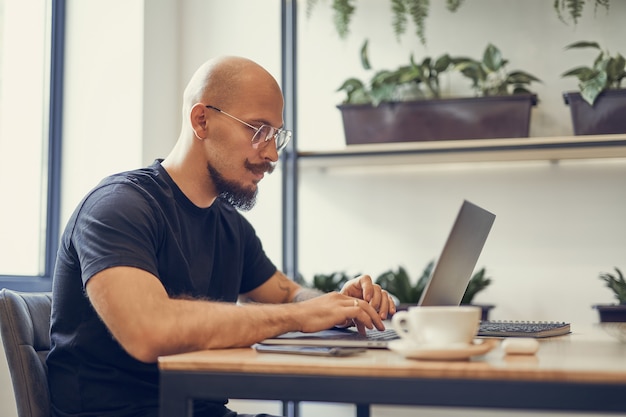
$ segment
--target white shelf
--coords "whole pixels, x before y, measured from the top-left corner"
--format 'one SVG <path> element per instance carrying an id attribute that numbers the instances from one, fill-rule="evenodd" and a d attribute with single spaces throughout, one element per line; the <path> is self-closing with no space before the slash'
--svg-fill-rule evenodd
<path id="1" fill-rule="evenodd" d="M 491 139 L 388 143 L 380 144 L 348 145 L 344 148 L 330 151 L 298 151 L 299 166 L 303 168 L 316 168 L 340 166 L 419 164 L 500 161 L 526 161 L 605 158 L 619 158 L 626 157 L 626 134 L 614 135 L 551 137 Z"/>

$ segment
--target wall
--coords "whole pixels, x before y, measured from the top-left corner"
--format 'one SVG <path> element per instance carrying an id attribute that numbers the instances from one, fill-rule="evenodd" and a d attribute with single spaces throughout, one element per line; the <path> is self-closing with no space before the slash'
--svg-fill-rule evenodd
<path id="1" fill-rule="evenodd" d="M 305 168 L 300 172 L 299 221 L 300 272 L 309 279 L 315 274 L 342 271 L 376 275 L 403 265 L 415 280 L 429 261 L 438 256 L 462 199 L 468 199 L 493 211 L 498 217 L 477 266 L 485 266 L 494 283 L 475 300 L 496 305 L 491 318 L 510 320 L 563 320 L 580 325 L 598 322 L 592 304 L 614 302 L 612 295 L 598 279 L 598 274 L 618 266 L 626 269 L 626 227 L 622 213 L 626 211 L 626 159 L 604 160 L 478 163 L 383 167 L 372 164 L 357 168 Z M 626 2 L 612 2 L 609 16 L 599 9 L 596 18 L 590 5 L 577 27 L 561 23 L 552 9 L 552 3 L 540 0 L 514 1 L 466 0 L 456 14 L 446 11 L 442 1 L 431 2 L 431 14 L 427 21 L 427 47 L 408 34 L 398 43 L 392 35 L 388 2 L 359 0 L 348 39 L 339 42 L 332 25 L 332 10 L 326 2 L 319 2 L 308 19 L 301 10 L 299 38 L 299 149 L 320 150 L 344 147 L 340 113 L 335 107 L 344 97 L 335 91 L 347 77 L 355 76 L 365 80 L 373 74 L 360 69 L 359 50 L 365 38 L 369 38 L 369 57 L 376 70 L 406 65 L 411 52 L 418 61 L 425 56 L 437 57 L 444 53 L 479 58 L 487 44 L 492 41 L 509 61 L 509 70 L 523 69 L 541 78 L 544 83 L 532 85 L 541 102 L 532 111 L 531 137 L 572 135 L 568 108 L 563 104 L 562 91 L 576 90 L 577 80 L 559 77 L 567 69 L 592 62 L 596 51 L 563 51 L 564 46 L 579 40 L 595 40 L 612 52 L 623 51 L 625 29 L 621 23 L 626 15 Z M 443 91 L 446 96 L 472 95 L 467 82 L 457 74 L 443 77 Z M 435 409 L 426 411 L 426 415 L 473 415 L 465 410 Z M 411 415 L 409 410 L 375 408 L 377 415 Z"/>
<path id="2" fill-rule="evenodd" d="M 415 276 L 440 250 L 461 199 L 468 197 L 499 215 L 478 265 L 486 266 L 495 283 L 476 301 L 495 303 L 494 317 L 503 319 L 566 320 L 576 323 L 593 323 L 596 319 L 591 304 L 613 300 L 596 276 L 616 265 L 626 269 L 626 225 L 622 218 L 626 208 L 626 161 L 622 160 L 519 163 L 499 163 L 303 170 L 300 180 L 300 259 L 303 276 L 338 270 L 376 274 L 402 264 Z M 202 0 L 68 0 L 68 33 L 63 168 L 63 224 L 85 192 L 107 174 L 144 165 L 166 154 L 178 135 L 180 96 L 188 77 L 206 58 L 220 54 L 242 54 L 258 61 L 280 79 L 280 4 L 273 0 L 206 1 Z M 620 20 L 626 15 L 626 3 L 613 0 L 609 17 L 601 9 L 595 19 L 589 9 L 576 28 L 559 23 L 546 0 L 470 0 L 454 15 L 444 10 L 442 1 L 433 1 L 427 32 L 428 48 L 421 46 L 409 35 L 398 45 L 389 31 L 387 1 L 361 0 L 349 40 L 339 42 L 331 25 L 329 2 L 320 2 L 309 20 L 304 15 L 304 2 L 300 0 L 299 63 L 299 142 L 302 150 L 343 147 L 342 125 L 335 106 L 342 98 L 334 91 L 346 77 L 359 74 L 358 49 L 368 31 L 372 61 L 390 67 L 406 62 L 409 52 L 437 56 L 444 52 L 478 56 L 489 41 L 496 41 L 514 68 L 525 69 L 545 80 L 535 87 L 542 103 L 533 111 L 532 136 L 570 135 L 571 131 L 560 91 L 575 88 L 575 80 L 561 80 L 558 75 L 575 64 L 581 53 L 562 53 L 563 46 L 577 40 L 596 40 L 617 51 L 626 34 Z M 270 255 L 280 266 L 280 169 L 262 183 L 258 206 L 248 214 Z M 303 415 L 353 416 L 352 406 L 305 404 Z M 485 410 L 426 409 L 431 416 L 490 415 Z M 276 402 L 262 404 L 236 401 L 236 408 L 278 413 Z M 375 407 L 374 416 L 413 416 L 413 409 Z M 0 416 L 15 416 L 11 401 L 0 404 Z M 0 369 L 2 392 L 10 392 L 7 370 Z M 449 92 L 463 83 L 451 78 Z"/>
<path id="3" fill-rule="evenodd" d="M 564 320 L 576 323 L 594 323 L 597 319 L 592 304 L 613 301 L 611 294 L 596 277 L 602 271 L 611 271 L 615 265 L 625 268 L 626 228 L 621 214 L 626 208 L 626 159 L 601 160 L 448 164 L 414 166 L 302 169 L 300 179 L 300 270 L 305 277 L 342 270 L 352 273 L 367 272 L 374 276 L 401 265 L 416 279 L 429 261 L 437 257 L 462 199 L 468 199 L 496 213 L 497 218 L 477 267 L 485 266 L 494 283 L 475 301 L 496 304 L 493 318 L 519 320 Z M 437 57 L 444 53 L 480 58 L 486 45 L 492 41 L 509 61 L 509 70 L 523 69 L 539 77 L 544 83 L 532 85 L 541 102 L 532 112 L 531 136 L 565 136 L 573 134 L 568 111 L 561 92 L 576 89 L 576 80 L 560 78 L 560 74 L 575 66 L 592 63 L 597 51 L 563 51 L 564 46 L 579 40 L 595 40 L 614 53 L 624 46 L 618 41 L 626 35 L 626 30 L 620 23 L 626 15 L 626 2 L 612 2 L 610 15 L 599 8 L 595 17 L 591 5 L 576 27 L 559 22 L 551 2 L 474 0 L 465 2 L 455 14 L 446 10 L 443 1 L 431 2 L 431 14 L 427 21 L 427 46 L 420 45 L 415 36 L 405 35 L 398 43 L 392 32 L 388 2 L 361 0 L 358 5 L 347 40 L 339 41 L 332 25 L 332 9 L 320 1 L 308 19 L 301 9 L 299 40 L 299 148 L 309 150 L 344 147 L 340 113 L 335 107 L 344 97 L 335 91 L 347 77 L 356 76 L 365 79 L 372 76 L 360 68 L 359 49 L 365 38 L 369 39 L 370 60 L 377 70 L 407 64 L 410 52 L 420 61 L 424 55 Z M 451 75 L 442 79 L 445 96 L 472 95 L 467 80 Z"/>
<path id="4" fill-rule="evenodd" d="M 572 133 L 568 107 L 563 103 L 562 92 L 577 90 L 576 78 L 561 78 L 561 74 L 575 66 L 590 65 L 597 54 L 596 50 L 588 49 L 565 51 L 564 46 L 580 40 L 596 41 L 613 54 L 620 51 L 624 56 L 623 40 L 626 29 L 621 23 L 626 15 L 626 2 L 612 1 L 609 15 L 600 7 L 594 17 L 594 4 L 588 4 L 577 26 L 561 23 L 553 9 L 553 2 L 541 0 L 470 0 L 463 2 L 457 12 L 451 13 L 445 7 L 445 1 L 432 1 L 426 24 L 427 45 L 421 45 L 413 33 L 413 25 L 409 25 L 406 34 L 397 41 L 392 31 L 389 1 L 371 0 L 359 0 L 347 39 L 339 40 L 332 23 L 333 13 L 329 3 L 320 0 L 307 19 L 304 7 L 300 7 L 299 54 L 299 145 L 302 150 L 326 149 L 344 146 L 340 113 L 335 107 L 345 96 L 335 91 L 348 77 L 356 77 L 366 81 L 378 70 L 396 68 L 401 65 L 408 65 L 411 53 L 418 62 L 427 56 L 435 58 L 447 52 L 452 56 L 468 56 L 480 60 L 486 46 L 491 42 L 500 49 L 504 58 L 509 60 L 508 70 L 524 70 L 540 78 L 543 83 L 533 83 L 530 88 L 538 95 L 540 103 L 532 112 L 531 136 L 564 136 Z M 472 96 L 469 80 L 454 72 L 441 77 L 442 96 Z M 369 40 L 369 58 L 374 69 L 368 72 L 362 69 L 359 52 L 365 39 Z"/>

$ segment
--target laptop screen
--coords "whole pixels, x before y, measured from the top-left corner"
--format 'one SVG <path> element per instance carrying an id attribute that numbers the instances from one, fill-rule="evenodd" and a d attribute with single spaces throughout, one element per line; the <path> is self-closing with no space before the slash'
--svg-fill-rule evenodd
<path id="1" fill-rule="evenodd" d="M 425 306 L 459 305 L 470 279 L 479 257 L 495 219 L 495 215 L 472 203 L 464 201 L 462 205 L 428 283 L 421 296 L 419 304 Z"/>

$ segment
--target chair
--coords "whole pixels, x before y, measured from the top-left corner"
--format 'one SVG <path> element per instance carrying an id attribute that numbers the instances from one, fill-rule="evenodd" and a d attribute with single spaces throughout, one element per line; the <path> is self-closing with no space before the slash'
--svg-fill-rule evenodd
<path id="1" fill-rule="evenodd" d="M 50 340 L 49 333 L 51 309 L 51 293 L 34 293 L 18 292 L 2 288 L 0 292 L 0 331 L 13 387 L 19 417 L 50 417 L 50 399 L 47 380 L 47 372 L 46 357 L 50 347 Z"/>

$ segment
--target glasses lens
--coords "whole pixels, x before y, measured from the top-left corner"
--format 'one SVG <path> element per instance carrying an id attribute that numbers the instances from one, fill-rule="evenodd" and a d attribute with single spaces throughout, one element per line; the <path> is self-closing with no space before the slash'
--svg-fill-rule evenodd
<path id="1" fill-rule="evenodd" d="M 276 146 L 277 152 L 285 148 L 291 137 L 291 131 L 281 130 L 266 125 L 262 125 L 254 135 L 252 140 L 252 144 L 256 147 L 261 141 L 266 142 L 270 141 L 275 138 L 276 142 Z"/>
<path id="2" fill-rule="evenodd" d="M 257 144 L 263 141 L 263 142 L 271 140 L 273 133 L 274 135 L 274 130 L 271 126 L 263 125 L 259 127 L 252 139 L 252 144 Z"/>
<path id="3" fill-rule="evenodd" d="M 291 138 L 292 132 L 287 130 L 280 130 L 277 135 L 276 138 L 276 146 L 278 151 L 279 151 L 285 148 Z"/>

